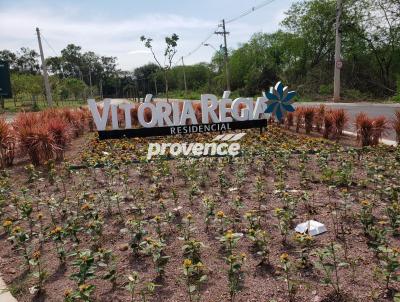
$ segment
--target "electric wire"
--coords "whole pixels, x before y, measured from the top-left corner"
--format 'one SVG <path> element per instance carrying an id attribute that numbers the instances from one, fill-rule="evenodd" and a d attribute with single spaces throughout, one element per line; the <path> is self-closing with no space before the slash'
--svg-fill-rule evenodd
<path id="1" fill-rule="evenodd" d="M 236 17 L 233 18 L 226 21 L 225 23 L 228 24 L 236 21 L 258 10 L 270 4 L 276 0 L 268 0 L 256 6 L 251 7 L 250 9 L 244 12 Z"/>
<path id="2" fill-rule="evenodd" d="M 256 6 L 251 7 L 250 9 L 245 11 L 241 14 L 236 17 L 233 18 L 226 21 L 225 23 L 228 24 L 232 23 L 256 11 L 270 4 L 276 0 L 268 0 L 263 2 Z M 211 38 L 215 33 L 215 32 L 221 25 L 219 24 L 217 28 L 210 33 L 202 42 L 191 51 L 177 60 L 174 64 L 174 67 L 178 65 L 182 57 L 186 58 L 192 55 L 200 49 L 207 41 L 211 39 Z"/>

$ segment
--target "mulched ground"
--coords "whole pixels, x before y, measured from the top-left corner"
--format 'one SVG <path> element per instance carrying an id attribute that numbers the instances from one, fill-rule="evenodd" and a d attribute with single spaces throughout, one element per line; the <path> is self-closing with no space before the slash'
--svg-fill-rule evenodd
<path id="1" fill-rule="evenodd" d="M 96 285 L 93 301 L 130 301 L 130 294 L 123 288 L 127 283 L 127 275 L 133 271 L 139 272 L 142 282 L 153 281 L 159 285 L 150 301 L 188 301 L 182 270 L 183 255 L 181 250 L 183 243 L 179 238 L 180 232 L 176 222 L 190 212 L 195 227 L 194 238 L 206 244 L 201 253 L 202 260 L 207 269 L 208 280 L 201 290 L 201 301 L 229 301 L 227 278 L 227 266 L 223 258 L 225 254 L 218 239 L 218 225 L 214 222 L 206 232 L 205 211 L 202 200 L 206 196 L 214 197 L 217 211 L 223 211 L 231 220 L 227 227 L 246 234 L 247 224 L 243 216 L 247 211 L 260 208 L 255 197 L 255 178 L 260 176 L 264 184 L 266 196 L 261 208 L 262 228 L 268 232 L 271 265 L 267 267 L 259 266 L 260 260 L 254 253 L 249 240 L 244 235 L 235 251 L 247 254 L 243 268 L 244 278 L 241 289 L 234 301 L 288 301 L 285 279 L 279 258 L 282 253 L 287 253 L 294 264 L 299 257 L 299 248 L 293 240 L 293 226 L 310 218 L 325 223 L 329 232 L 316 237 L 312 251 L 324 247 L 334 241 L 347 246 L 347 258 L 355 262 L 352 268 L 339 268 L 339 278 L 342 297 L 336 297 L 330 285 L 323 284 L 323 273 L 315 267 L 307 269 L 299 268 L 291 275 L 298 285 L 295 301 L 392 301 L 392 297 L 385 297 L 383 280 L 377 277 L 377 259 L 368 245 L 357 215 L 360 208 L 360 199 L 371 197 L 375 187 L 361 188 L 360 180 L 366 178 L 363 159 L 354 159 L 355 181 L 348 189 L 351 197 L 347 202 L 350 211 L 345 222 L 345 233 L 338 239 L 333 235 L 332 203 L 343 203 L 341 188 L 333 188 L 329 199 L 327 185 L 321 182 L 321 176 L 313 149 L 326 145 L 326 149 L 332 148 L 330 143 L 319 143 L 314 145 L 306 140 L 292 135 L 287 139 L 281 137 L 279 142 L 270 140 L 268 132 L 261 136 L 269 147 L 285 148 L 284 144 L 294 140 L 301 149 L 310 151 L 310 160 L 307 165 L 309 180 L 305 189 L 300 183 L 298 153 L 292 153 L 285 180 L 286 190 L 295 196 L 301 196 L 306 190 L 310 197 L 310 203 L 299 203 L 287 244 L 282 244 L 274 209 L 283 205 L 276 191 L 275 157 L 270 163 L 261 156 L 246 158 L 240 157 L 230 162 L 224 159 L 198 160 L 192 159 L 187 168 L 194 167 L 204 173 L 204 183 L 199 186 L 200 192 L 196 194 L 191 205 L 188 194 L 190 186 L 182 176 L 181 161 L 173 160 L 167 162 L 172 174 L 168 176 L 161 176 L 156 171 L 160 167 L 158 163 L 119 164 L 120 170 L 110 179 L 108 167 L 81 169 L 74 171 L 70 178 L 60 178 L 54 185 L 48 184 L 46 168 L 39 168 L 42 178 L 29 185 L 24 167 L 29 162 L 24 158 L 8 170 L 11 192 L 23 199 L 22 188 L 28 188 L 25 199 L 29 199 L 35 204 L 33 218 L 40 210 L 44 215 L 44 225 L 51 227 L 49 200 L 54 199 L 59 207 L 54 209 L 54 214 L 62 225 L 64 221 L 60 218 L 64 210 L 68 217 L 84 193 L 95 195 L 94 206 L 104 215 L 104 228 L 102 237 L 99 242 L 92 242 L 89 235 L 79 232 L 81 243 L 77 247 L 67 240 L 66 247 L 67 251 L 88 249 L 95 243 L 105 249 L 111 249 L 117 258 L 117 288 L 112 288 L 111 283 L 98 278 L 89 282 Z M 42 262 L 48 274 L 43 295 L 31 295 L 29 289 L 35 280 L 26 269 L 22 256 L 7 240 L 7 235 L 0 227 L 0 271 L 18 301 L 64 301 L 64 291 L 76 288 L 76 283 L 68 278 L 76 269 L 71 266 L 72 259 L 68 259 L 66 266 L 59 266 L 54 243 L 49 239 L 42 248 Z M 151 219 L 166 213 L 160 208 L 159 198 L 163 199 L 168 212 L 177 213 L 173 209 L 180 205 L 179 215 L 174 223 L 162 225 L 166 236 L 166 254 L 171 257 L 162 279 L 157 278 L 151 258 L 145 256 L 133 257 L 130 249 L 124 251 L 124 245 L 129 243 L 130 235 L 124 223 L 135 216 L 137 202 L 146 208 L 142 219 L 149 222 L 146 227 L 152 237 L 157 237 Z M 93 150 L 91 143 L 93 135 L 89 134 L 74 141 L 66 157 L 70 162 L 77 164 Z M 112 216 L 108 214 L 99 197 L 108 189 L 121 194 L 121 216 L 114 204 Z M 235 172 L 246 166 L 244 182 L 234 191 L 220 189 L 218 167 L 222 168 L 231 188 L 235 188 Z M 381 219 L 385 219 L 385 200 L 376 200 L 374 214 Z M 341 150 L 331 154 L 330 166 L 338 166 L 345 151 Z M 237 212 L 231 207 L 231 202 L 238 194 L 243 198 L 243 207 Z M 15 217 L 15 210 L 8 202 L 1 218 Z M 397 175 L 386 176 L 382 184 L 398 185 Z M 389 235 L 390 245 L 400 247 L 400 239 Z M 259 139 L 259 133 L 249 131 L 250 139 L 242 144 Z M 180 195 L 176 205 L 172 198 L 172 189 Z M 395 161 L 393 153 L 387 153 L 387 162 Z M 148 144 L 142 141 L 143 149 L 137 148 L 140 155 Z M 354 144 L 351 139 L 345 139 L 344 146 Z M 161 196 L 155 196 L 156 186 L 160 187 Z M 136 197 L 141 189 L 145 193 L 143 198 Z M 33 246 L 38 247 L 38 239 L 33 237 Z M 27 221 L 20 221 L 19 225 L 27 228 Z M 368 152 L 367 157 L 371 160 L 377 156 Z M 116 148 L 110 148 L 115 152 L 129 152 Z M 392 284 L 393 288 L 400 290 L 400 284 Z M 280 131 L 274 139 L 286 134 Z M 316 255 L 310 255 L 312 262 L 316 260 Z M 62 167 L 61 163 L 56 169 L 61 173 Z M 111 160 L 115 153 L 107 156 Z M 103 274 L 100 268 L 96 274 Z M 342 250 L 340 257 L 345 257 Z"/>

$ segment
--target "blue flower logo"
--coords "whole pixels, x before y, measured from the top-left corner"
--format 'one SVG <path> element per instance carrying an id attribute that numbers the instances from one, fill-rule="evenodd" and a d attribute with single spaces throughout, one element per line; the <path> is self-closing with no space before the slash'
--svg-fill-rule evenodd
<path id="1" fill-rule="evenodd" d="M 268 99 L 267 103 L 267 107 L 264 113 L 269 113 L 274 115 L 280 122 L 283 118 L 287 112 L 294 112 L 295 108 L 292 105 L 294 101 L 294 97 L 296 96 L 296 91 L 288 91 L 288 86 L 284 87 L 282 83 L 278 82 L 275 87 L 271 87 L 269 92 L 263 92 L 264 97 Z"/>

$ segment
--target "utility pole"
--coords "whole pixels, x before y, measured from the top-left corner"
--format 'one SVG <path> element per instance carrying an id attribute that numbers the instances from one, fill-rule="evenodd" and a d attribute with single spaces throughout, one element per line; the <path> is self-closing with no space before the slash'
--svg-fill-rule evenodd
<path id="1" fill-rule="evenodd" d="M 222 21 L 222 27 L 223 31 L 216 31 L 215 34 L 219 35 L 223 35 L 224 39 L 224 52 L 225 66 L 226 72 L 227 90 L 231 92 L 230 81 L 229 60 L 228 55 L 227 38 L 226 36 L 230 33 L 226 31 L 225 22 L 224 18 Z"/>
<path id="2" fill-rule="evenodd" d="M 90 97 L 93 97 L 93 90 L 92 85 L 91 70 L 91 66 L 89 66 L 89 81 L 90 85 L 89 83 L 90 87 Z"/>
<path id="3" fill-rule="evenodd" d="M 184 86 L 185 92 L 185 97 L 187 94 L 187 83 L 186 79 L 185 66 L 183 56 L 181 57 L 183 69 Z"/>
<path id="4" fill-rule="evenodd" d="M 334 102 L 338 102 L 340 101 L 341 89 L 341 69 L 343 64 L 341 58 L 341 23 L 342 11 L 343 7 L 342 4 L 342 0 L 337 0 L 336 22 L 335 29 L 336 40 L 335 45 L 335 55 L 334 78 L 334 95 L 333 100 Z"/>
<path id="5" fill-rule="evenodd" d="M 38 39 L 39 49 L 41 58 L 43 75 L 45 88 L 46 98 L 48 106 L 51 107 L 53 106 L 53 102 L 51 93 L 48 75 L 47 70 L 46 62 L 44 56 L 42 45 L 41 41 L 40 32 L 39 28 L 36 28 L 37 35 Z"/>

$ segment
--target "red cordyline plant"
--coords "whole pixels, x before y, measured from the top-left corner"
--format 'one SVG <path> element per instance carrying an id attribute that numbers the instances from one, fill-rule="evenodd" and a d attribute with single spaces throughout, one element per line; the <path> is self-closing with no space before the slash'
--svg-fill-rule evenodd
<path id="1" fill-rule="evenodd" d="M 91 133 L 94 129 L 94 123 L 92 115 L 90 111 L 87 107 L 81 107 L 80 109 L 82 116 L 84 119 L 84 124 L 88 126 L 89 131 L 91 131 Z"/>
<path id="2" fill-rule="evenodd" d="M 334 129 L 334 120 L 332 115 L 331 112 L 329 112 L 325 114 L 324 119 L 324 126 L 323 137 L 327 139 L 329 138 L 329 137 L 332 133 Z"/>
<path id="3" fill-rule="evenodd" d="M 301 128 L 303 123 L 304 123 L 304 107 L 298 107 L 294 113 L 294 114 L 296 121 L 296 132 L 299 132 L 300 128 Z"/>
<path id="4" fill-rule="evenodd" d="M 365 113 L 361 112 L 356 117 L 355 126 L 356 124 L 357 133 L 357 137 L 358 141 L 360 141 L 362 146 L 368 146 L 372 145 L 373 141 L 374 127 L 373 120 L 368 117 Z"/>
<path id="5" fill-rule="evenodd" d="M 196 103 L 193 104 L 193 108 L 195 112 L 196 119 L 199 121 L 201 121 L 202 117 L 201 104 L 196 102 Z M 241 106 L 245 104 L 240 104 L 239 109 L 239 110 L 243 108 L 243 107 Z"/>
<path id="6" fill-rule="evenodd" d="M 38 117 L 41 121 L 46 120 L 53 118 L 57 116 L 61 116 L 62 114 L 63 113 L 59 110 L 55 109 L 48 109 L 36 113 L 32 113 L 35 114 L 37 118 Z"/>
<path id="7" fill-rule="evenodd" d="M 356 128 L 357 140 L 358 142 L 360 139 L 360 126 L 363 119 L 367 118 L 367 116 L 364 112 L 360 112 L 360 113 L 356 115 L 354 124 Z"/>
<path id="8" fill-rule="evenodd" d="M 373 119 L 373 126 L 374 126 L 372 138 L 372 145 L 378 145 L 380 140 L 387 130 L 389 129 L 388 125 L 388 121 L 384 116 L 380 116 Z"/>
<path id="9" fill-rule="evenodd" d="M 27 153 L 31 160 L 34 165 L 38 165 L 47 161 L 53 158 L 53 152 L 57 149 L 54 139 L 53 135 L 49 132 L 47 128 L 39 125 L 29 129 L 24 128 L 19 130 L 18 135 L 21 145 L 22 151 Z"/>
<path id="10" fill-rule="evenodd" d="M 288 112 L 286 115 L 286 123 L 287 129 L 289 129 L 294 126 L 294 113 L 292 112 Z"/>
<path id="11" fill-rule="evenodd" d="M 5 119 L 1 118 L 0 121 L 0 167 L 3 167 L 12 165 L 15 156 L 15 152 L 16 140 L 15 133 L 12 128 L 11 125 L 6 122 Z"/>
<path id="12" fill-rule="evenodd" d="M 312 131 L 313 127 L 314 118 L 315 114 L 315 109 L 312 107 L 306 107 L 303 109 L 304 121 L 306 134 L 308 134 Z"/>
<path id="13" fill-rule="evenodd" d="M 145 108 L 144 111 L 144 119 L 146 122 L 150 122 L 152 119 L 152 112 L 149 108 Z"/>
<path id="14" fill-rule="evenodd" d="M 348 123 L 349 122 L 349 118 L 347 112 L 343 109 L 333 109 L 335 110 L 331 110 L 331 113 L 334 124 L 335 130 L 334 128 L 335 133 L 335 137 L 338 138 L 343 134 L 343 131 L 345 127 Z"/>
<path id="15" fill-rule="evenodd" d="M 118 108 L 117 111 L 117 115 L 118 125 L 121 127 L 125 127 L 125 110 L 124 110 L 120 108 Z"/>
<path id="16" fill-rule="evenodd" d="M 85 117 L 85 120 L 87 120 L 89 131 L 92 132 L 95 130 L 95 125 L 93 117 L 89 109 L 85 107 L 81 109 Z M 103 107 L 97 105 L 97 109 L 100 115 L 101 117 L 103 113 Z M 133 120 L 133 115 L 132 118 Z"/>
<path id="17" fill-rule="evenodd" d="M 77 110 L 65 109 L 62 111 L 63 115 L 63 116 L 70 125 L 71 125 L 72 131 L 75 137 L 77 137 L 83 134 L 85 127 L 85 115 L 81 110 Z"/>
<path id="18" fill-rule="evenodd" d="M 63 119 L 59 117 L 55 117 L 47 121 L 47 129 L 53 138 L 55 147 L 54 151 L 56 156 L 56 160 L 59 161 L 63 160 L 66 149 L 71 139 L 71 128 L 69 124 Z"/>
<path id="19" fill-rule="evenodd" d="M 400 111 L 396 111 L 395 113 L 395 117 L 392 122 L 392 125 L 394 130 L 396 134 L 397 141 L 400 145 Z"/>
<path id="20" fill-rule="evenodd" d="M 18 113 L 15 117 L 13 124 L 14 129 L 18 132 L 20 129 L 25 128 L 29 128 L 34 126 L 35 124 L 39 123 L 40 118 L 39 118 L 38 114 L 30 112 L 31 113 L 22 112 L 20 113 Z"/>
<path id="21" fill-rule="evenodd" d="M 321 132 L 322 127 L 324 123 L 324 119 L 326 110 L 326 106 L 322 104 L 317 108 L 315 110 L 315 118 L 314 118 L 316 130 L 319 132 Z"/>
<path id="22" fill-rule="evenodd" d="M 37 165 L 50 159 L 53 157 L 53 153 L 56 148 L 53 135 L 47 129 L 46 121 L 40 119 L 40 115 L 35 113 L 18 113 L 13 123 L 14 128 L 16 131 L 22 152 L 28 154 L 33 164 Z"/>
<path id="23" fill-rule="evenodd" d="M 131 110 L 131 118 L 132 126 L 136 126 L 139 125 L 137 111 L 138 111 L 138 107 L 139 106 L 135 105 L 134 106 Z"/>

